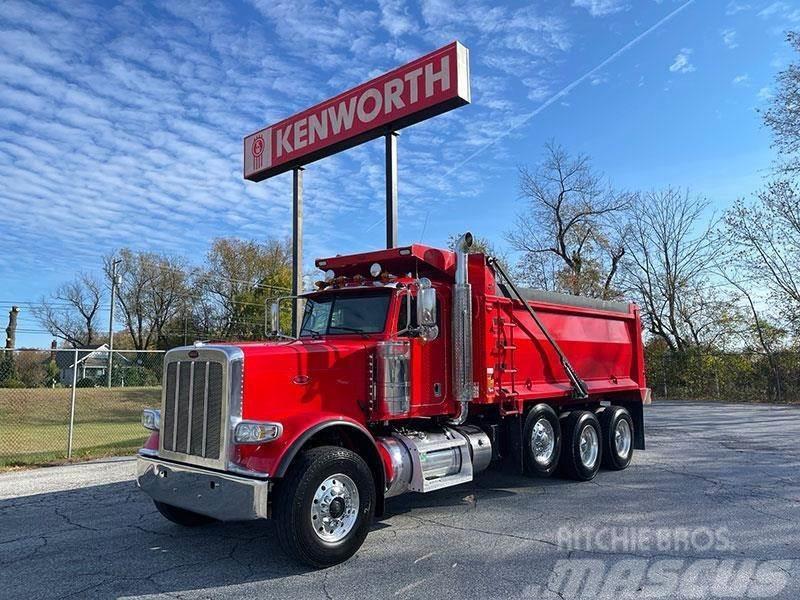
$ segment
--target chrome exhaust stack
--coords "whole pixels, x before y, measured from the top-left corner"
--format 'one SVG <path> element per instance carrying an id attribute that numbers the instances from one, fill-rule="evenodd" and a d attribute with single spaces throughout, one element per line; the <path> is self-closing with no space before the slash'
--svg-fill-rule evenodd
<path id="1" fill-rule="evenodd" d="M 454 425 L 461 425 L 466 421 L 468 413 L 468 404 L 473 398 L 472 363 L 472 324 L 471 287 L 468 280 L 468 262 L 469 250 L 473 243 L 473 237 L 470 232 L 466 232 L 456 241 L 455 248 L 456 257 L 455 282 L 453 293 L 452 333 L 453 355 L 453 396 L 459 404 L 459 412 L 450 422 Z"/>

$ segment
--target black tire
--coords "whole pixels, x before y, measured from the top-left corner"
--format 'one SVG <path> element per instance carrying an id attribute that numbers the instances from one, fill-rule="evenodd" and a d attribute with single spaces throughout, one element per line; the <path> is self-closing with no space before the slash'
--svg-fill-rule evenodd
<path id="1" fill-rule="evenodd" d="M 612 470 L 622 470 L 628 467 L 632 459 L 633 455 L 634 424 L 631 415 L 625 408 L 618 406 L 611 406 L 605 408 L 599 416 L 602 432 L 602 466 Z M 623 444 L 622 452 L 618 449 L 616 441 L 617 427 L 621 420 L 627 422 L 629 439 L 627 446 L 627 455 L 625 453 Z"/>
<path id="2" fill-rule="evenodd" d="M 362 545 L 371 526 L 375 509 L 375 486 L 373 476 L 368 466 L 362 458 L 348 449 L 332 446 L 322 446 L 305 451 L 293 461 L 284 479 L 276 485 L 273 515 L 280 544 L 288 554 L 301 561 L 318 568 L 334 565 L 349 559 Z M 312 524 L 312 506 L 316 492 L 327 479 L 338 474 L 346 475 L 355 485 L 358 493 L 359 501 L 356 519 L 350 530 L 341 540 L 327 541 L 320 537 Z"/>
<path id="3" fill-rule="evenodd" d="M 602 459 L 602 431 L 597 416 L 591 411 L 574 411 L 562 416 L 562 450 L 559 465 L 559 471 L 563 476 L 580 481 L 588 481 L 595 477 L 599 469 Z M 581 435 L 587 427 L 593 428 L 596 435 L 596 444 L 597 456 L 590 465 L 584 464 L 581 455 Z"/>
<path id="4" fill-rule="evenodd" d="M 185 527 L 195 527 L 209 524 L 216 521 L 214 518 L 160 502 L 154 500 L 155 507 L 166 519 L 172 522 Z"/>
<path id="5" fill-rule="evenodd" d="M 527 474 L 542 477 L 550 477 L 558 467 L 561 450 L 562 437 L 560 421 L 555 411 L 548 404 L 540 404 L 533 407 L 527 414 L 523 430 L 523 439 L 522 437 L 524 467 Z M 536 460 L 534 449 L 535 442 L 534 435 L 542 425 L 538 425 L 541 420 L 546 420 L 552 430 L 553 441 L 554 445 L 550 459 L 543 463 Z M 542 442 L 542 437 L 537 435 L 538 442 Z M 545 430 L 544 435 L 548 436 L 551 432 Z"/>

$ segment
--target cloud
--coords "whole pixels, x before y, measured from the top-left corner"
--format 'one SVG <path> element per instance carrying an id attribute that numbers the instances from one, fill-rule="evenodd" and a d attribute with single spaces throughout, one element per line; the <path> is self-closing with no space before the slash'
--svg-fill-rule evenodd
<path id="1" fill-rule="evenodd" d="M 746 3 L 741 3 L 734 0 L 734 1 L 729 2 L 726 8 L 726 15 L 731 16 L 736 14 L 740 12 L 751 10 L 751 5 Z"/>
<path id="2" fill-rule="evenodd" d="M 746 74 L 741 74 L 736 76 L 735 76 L 731 82 L 735 85 L 742 85 L 746 84 L 749 80 L 749 76 Z"/>
<path id="3" fill-rule="evenodd" d="M 158 6 L 121 2 L 109 9 L 65 0 L 51 0 L 46 9 L 25 0 L 4 0 L 0 18 L 0 225 L 7 254 L 16 257 L 13 268 L 0 263 L 0 280 L 10 287 L 27 273 L 52 268 L 55 277 L 68 277 L 74 270 L 99 268 L 102 254 L 121 246 L 201 257 L 213 237 L 230 235 L 248 238 L 283 237 L 290 233 L 291 180 L 285 175 L 256 185 L 241 178 L 241 139 L 243 134 L 280 119 L 459 37 L 471 47 L 474 103 L 468 110 L 455 111 L 405 130 L 401 139 L 401 233 L 421 229 L 433 196 L 446 205 L 480 193 L 509 157 L 501 144 L 492 151 L 503 160 L 484 162 L 480 174 L 466 168 L 443 178 L 442 173 L 465 153 L 506 133 L 516 117 L 550 94 L 559 79 L 564 56 L 572 47 L 573 35 L 567 22 L 552 10 L 538 6 L 509 7 L 482 0 L 464 5 L 450 0 L 425 0 L 419 8 L 406 0 L 379 0 L 378 4 L 327 3 L 316 0 L 185 1 Z M 309 165 L 305 177 L 307 263 L 319 255 L 362 250 L 382 245 L 382 227 L 369 228 L 383 215 L 383 147 L 379 140 Z M 56 282 L 40 281 L 42 292 Z"/>
<path id="4" fill-rule="evenodd" d="M 758 13 L 758 16 L 765 19 L 776 18 L 793 23 L 800 22 L 800 9 L 797 8 L 783 1 L 776 1 L 768 5 Z"/>
<path id="5" fill-rule="evenodd" d="M 395 37 L 402 35 L 411 33 L 416 30 L 418 26 L 414 19 L 409 14 L 409 10 L 404 0 L 379 0 L 379 4 L 381 11 L 380 23 L 387 31 L 391 35 Z"/>
<path id="6" fill-rule="evenodd" d="M 771 100 L 774 96 L 769 86 L 764 87 L 760 88 L 757 94 L 757 98 L 762 101 L 766 101 Z"/>
<path id="7" fill-rule="evenodd" d="M 600 17 L 628 10 L 630 6 L 626 0 L 573 0 L 573 6 L 586 9 L 594 17 Z"/>
<path id="8" fill-rule="evenodd" d="M 727 48 L 732 49 L 738 47 L 738 43 L 736 39 L 737 35 L 736 30 L 732 29 L 726 29 L 721 32 L 723 42 Z"/>
<path id="9" fill-rule="evenodd" d="M 695 68 L 690 61 L 690 57 L 693 52 L 693 50 L 689 48 L 683 48 L 676 56 L 673 62 L 669 67 L 669 71 L 675 73 L 687 73 L 695 71 Z"/>

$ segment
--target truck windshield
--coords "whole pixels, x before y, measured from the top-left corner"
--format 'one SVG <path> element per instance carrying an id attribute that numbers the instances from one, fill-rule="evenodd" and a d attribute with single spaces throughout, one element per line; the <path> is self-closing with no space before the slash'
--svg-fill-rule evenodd
<path id="1" fill-rule="evenodd" d="M 331 293 L 306 299 L 305 307 L 300 336 L 334 335 L 352 333 L 378 333 L 384 331 L 391 295 L 387 289 L 365 292 L 353 292 Z"/>

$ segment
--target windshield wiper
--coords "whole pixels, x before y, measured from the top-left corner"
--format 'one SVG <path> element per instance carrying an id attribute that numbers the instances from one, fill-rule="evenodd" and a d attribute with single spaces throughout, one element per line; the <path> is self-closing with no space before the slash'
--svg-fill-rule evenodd
<path id="1" fill-rule="evenodd" d="M 335 329 L 339 330 L 352 332 L 360 334 L 365 337 L 367 334 L 366 332 L 360 329 L 352 327 L 342 326 L 338 326 L 330 325 L 329 330 Z"/>
<path id="2" fill-rule="evenodd" d="M 321 337 L 321 333 L 317 331 L 313 330 L 309 330 L 308 329 L 300 331 L 300 336 L 302 336 L 305 334 L 309 335 L 312 339 L 320 339 Z"/>

